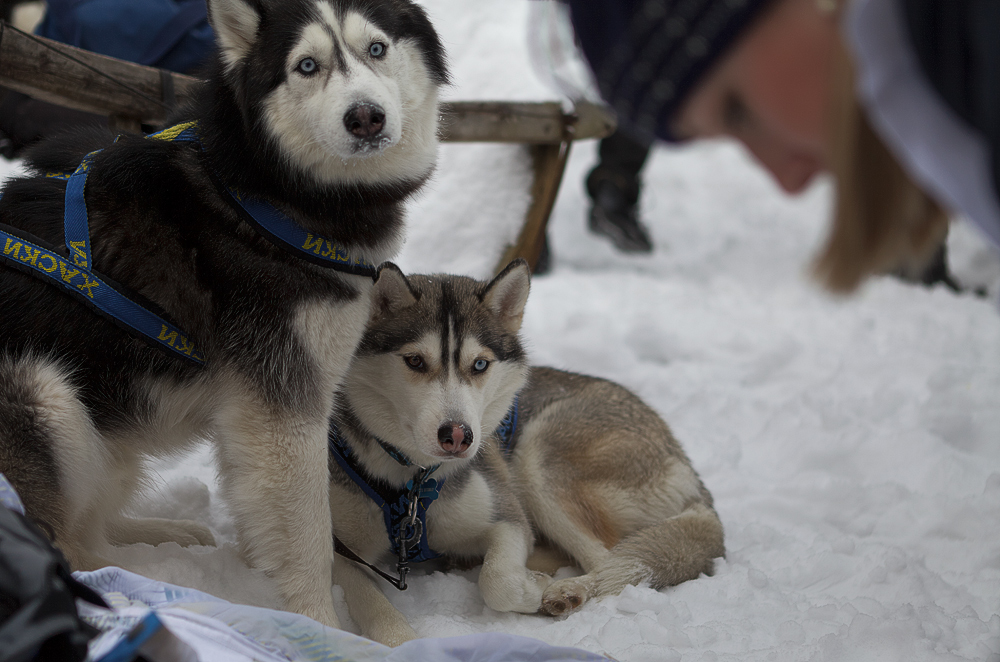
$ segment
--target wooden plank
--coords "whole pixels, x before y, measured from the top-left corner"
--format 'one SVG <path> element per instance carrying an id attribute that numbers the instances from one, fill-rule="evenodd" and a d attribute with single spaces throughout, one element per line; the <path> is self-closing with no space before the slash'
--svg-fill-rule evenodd
<path id="1" fill-rule="evenodd" d="M 132 118 L 154 124 L 165 123 L 169 110 L 163 100 L 160 70 L 104 56 L 22 32 L 5 23 L 0 30 L 0 85 L 49 102 L 94 113 Z M 177 99 L 188 98 L 199 83 L 195 78 L 172 74 Z"/>
<path id="2" fill-rule="evenodd" d="M 163 124 L 170 110 L 165 100 L 175 98 L 178 105 L 191 99 L 201 82 L 195 78 L 104 56 L 22 32 L 4 23 L 0 29 L 0 85 L 55 104 L 95 113 L 142 121 L 149 124 Z M 442 102 L 442 140 L 454 142 L 500 142 L 559 145 L 563 141 L 605 137 L 614 131 L 614 117 L 603 107 L 587 103 L 580 103 L 571 114 L 564 114 L 560 104 L 554 102 L 522 103 L 480 101 L 476 102 Z M 173 82 L 173 97 L 168 88 Z"/>
<path id="3" fill-rule="evenodd" d="M 511 260 L 520 257 L 525 259 L 533 272 L 537 264 L 545 241 L 547 226 L 562 180 L 572 143 L 568 142 L 552 145 L 548 144 L 534 145 L 530 147 L 533 159 L 534 179 L 532 189 L 532 202 L 528 210 L 523 227 L 514 245 L 507 249 L 496 266 L 495 273 L 499 273 Z"/>
<path id="4" fill-rule="evenodd" d="M 614 117 L 604 107 L 584 102 L 577 105 L 572 113 L 566 115 L 558 102 L 505 102 L 483 101 L 478 102 L 446 102 L 442 104 L 442 140 L 450 142 L 501 142 L 558 145 L 565 141 L 604 137 L 611 134 L 615 128 Z"/>

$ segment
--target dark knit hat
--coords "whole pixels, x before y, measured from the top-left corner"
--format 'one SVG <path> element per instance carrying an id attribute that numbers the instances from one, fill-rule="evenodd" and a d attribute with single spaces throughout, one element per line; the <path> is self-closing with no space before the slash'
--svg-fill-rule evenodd
<path id="1" fill-rule="evenodd" d="M 566 0 L 570 7 L 574 30 L 593 72 L 602 97 L 614 108 L 621 123 L 642 137 L 674 141 L 668 124 L 693 87 L 770 0 Z"/>

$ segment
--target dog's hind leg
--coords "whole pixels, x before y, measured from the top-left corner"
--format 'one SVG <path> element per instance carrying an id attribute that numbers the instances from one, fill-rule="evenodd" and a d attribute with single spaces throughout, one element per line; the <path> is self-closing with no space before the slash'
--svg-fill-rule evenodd
<path id="1" fill-rule="evenodd" d="M 105 499 L 109 462 L 102 441 L 66 373 L 52 361 L 30 357 L 18 360 L 0 359 L 0 468 L 21 496 L 28 516 L 40 524 L 64 553 L 74 570 L 88 570 L 110 564 L 101 556 L 101 550 L 105 548 L 103 510 L 100 506 Z"/>
<path id="2" fill-rule="evenodd" d="M 721 522 L 713 509 L 697 502 L 675 516 L 632 533 L 608 551 L 596 565 L 583 567 L 587 572 L 582 576 L 558 581 L 549 586 L 543 598 L 542 611 L 552 615 L 562 614 L 581 606 L 587 599 L 619 594 L 626 586 L 648 581 L 652 588 L 657 589 L 678 584 L 697 577 L 702 573 L 712 575 L 715 559 L 724 555 L 724 540 Z"/>
<path id="3" fill-rule="evenodd" d="M 362 636 L 386 645 L 394 647 L 418 637 L 405 618 L 390 602 L 371 577 L 352 562 L 338 558 L 333 567 L 333 582 L 342 587 L 351 617 L 360 627 Z"/>
<path id="4" fill-rule="evenodd" d="M 543 594 L 540 610 L 551 615 L 556 615 L 576 609 L 589 599 L 593 591 L 594 576 L 590 573 L 603 566 L 608 560 L 611 553 L 609 548 L 617 542 L 617 531 L 612 531 L 610 526 L 605 526 L 606 517 L 600 507 L 573 508 L 571 512 L 555 506 L 564 502 L 552 487 L 539 484 L 530 492 L 526 502 L 531 518 L 541 535 L 561 550 L 565 551 L 587 573 L 582 576 L 555 581 L 546 588 Z M 597 536 L 604 532 L 603 538 Z"/>

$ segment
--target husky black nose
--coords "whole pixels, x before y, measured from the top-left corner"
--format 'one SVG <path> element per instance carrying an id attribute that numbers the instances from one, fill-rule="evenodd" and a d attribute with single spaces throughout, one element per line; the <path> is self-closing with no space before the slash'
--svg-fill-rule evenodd
<path id="1" fill-rule="evenodd" d="M 439 442 L 442 448 L 448 453 L 457 454 L 469 448 L 473 440 L 473 434 L 464 423 L 458 423 L 450 421 L 442 424 L 438 431 Z"/>
<path id="2" fill-rule="evenodd" d="M 368 103 L 359 103 L 350 108 L 344 117 L 344 123 L 349 132 L 356 137 L 365 139 L 374 137 L 382 131 L 385 121 L 385 112 L 379 105 Z"/>

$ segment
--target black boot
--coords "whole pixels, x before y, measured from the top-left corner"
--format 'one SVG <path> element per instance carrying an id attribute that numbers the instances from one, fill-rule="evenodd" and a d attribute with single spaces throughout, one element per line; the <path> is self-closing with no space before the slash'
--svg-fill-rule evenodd
<path id="1" fill-rule="evenodd" d="M 652 251 L 652 244 L 647 231 L 639 221 L 637 208 L 641 189 L 640 173 L 649 154 L 650 146 L 620 130 L 601 141 L 599 148 L 599 163 L 588 175 L 586 187 L 593 203 L 588 224 L 592 232 L 609 237 L 620 251 L 635 253 L 647 253 Z"/>
<path id="2" fill-rule="evenodd" d="M 637 204 L 631 203 L 612 181 L 605 180 L 598 187 L 590 213 L 588 226 L 591 232 L 609 237 L 619 250 L 630 253 L 649 253 L 654 249 L 648 232 L 638 220 Z"/>

